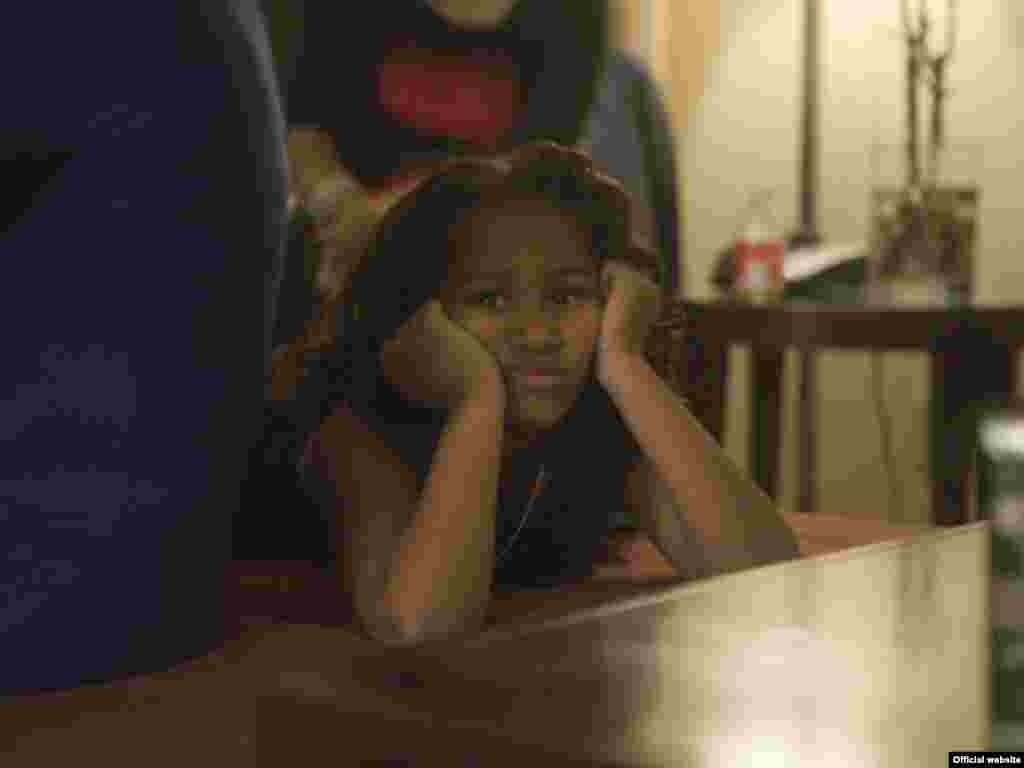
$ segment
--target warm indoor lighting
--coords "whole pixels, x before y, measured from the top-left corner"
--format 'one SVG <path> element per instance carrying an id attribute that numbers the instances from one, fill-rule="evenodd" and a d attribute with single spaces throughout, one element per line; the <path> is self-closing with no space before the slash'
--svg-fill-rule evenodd
<path id="1" fill-rule="evenodd" d="M 779 626 L 764 632 L 754 641 L 738 647 L 723 660 L 718 671 L 730 694 L 730 701 L 724 705 L 736 716 L 726 718 L 723 726 L 710 742 L 707 765 L 716 768 L 827 768 L 868 768 L 874 764 L 855 735 L 844 732 L 844 727 L 855 720 L 849 714 L 850 701 L 860 698 L 862 686 L 851 659 L 846 659 L 839 648 L 799 626 Z M 831 682 L 827 689 L 822 689 L 820 682 L 827 679 Z"/>

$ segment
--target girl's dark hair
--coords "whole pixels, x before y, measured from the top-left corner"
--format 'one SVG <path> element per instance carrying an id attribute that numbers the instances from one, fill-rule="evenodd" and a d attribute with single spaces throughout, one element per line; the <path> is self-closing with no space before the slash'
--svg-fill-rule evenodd
<path id="1" fill-rule="evenodd" d="M 656 279 L 657 267 L 653 252 L 633 236 L 629 197 L 618 183 L 596 170 L 585 153 L 548 142 L 536 142 L 505 154 L 455 159 L 440 166 L 382 216 L 360 262 L 335 306 L 329 307 L 335 338 L 327 353 L 306 356 L 307 377 L 298 390 L 297 399 L 316 408 L 316 416 L 308 412 L 307 420 L 326 418 L 331 403 L 342 399 L 386 434 L 393 428 L 405 433 L 439 431 L 445 415 L 405 402 L 387 381 L 380 366 L 379 349 L 421 307 L 438 294 L 449 272 L 453 228 L 469 213 L 489 203 L 517 197 L 538 198 L 571 215 L 583 229 L 599 264 L 610 258 L 621 258 L 643 269 Z M 433 441 L 428 441 L 408 459 L 418 467 L 431 456 Z M 580 396 L 583 402 L 604 401 L 603 394 L 587 390 Z M 411 445 L 421 441 L 394 434 L 397 445 Z M 387 414 L 392 425 L 377 424 L 379 414 Z"/>
<path id="2" fill-rule="evenodd" d="M 548 142 L 536 142 L 510 153 L 458 159 L 444 164 L 384 215 L 359 267 L 351 275 L 345 299 L 355 325 L 379 342 L 391 337 L 408 318 L 439 292 L 450 268 L 452 229 L 464 216 L 490 202 L 510 198 L 539 198 L 573 217 L 584 230 L 599 264 L 612 257 L 628 260 L 657 276 L 657 267 L 653 252 L 634 240 L 628 195 L 619 184 L 596 170 L 585 153 Z"/>

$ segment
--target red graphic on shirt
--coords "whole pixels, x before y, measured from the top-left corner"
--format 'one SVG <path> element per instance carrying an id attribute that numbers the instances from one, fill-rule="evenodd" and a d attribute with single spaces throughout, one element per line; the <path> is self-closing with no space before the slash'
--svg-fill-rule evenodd
<path id="1" fill-rule="evenodd" d="M 466 53 L 452 53 L 425 49 L 412 44 L 401 44 L 394 47 L 378 69 L 378 95 L 383 107 L 395 117 L 429 134 L 466 140 L 486 147 L 494 145 L 512 126 L 521 109 L 523 100 L 522 85 L 515 65 L 510 56 L 500 51 L 476 50 Z"/>

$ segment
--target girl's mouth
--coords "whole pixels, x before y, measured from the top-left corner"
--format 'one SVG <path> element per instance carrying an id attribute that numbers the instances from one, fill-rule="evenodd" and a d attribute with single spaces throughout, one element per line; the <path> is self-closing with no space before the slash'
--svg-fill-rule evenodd
<path id="1" fill-rule="evenodd" d="M 558 388 L 563 380 L 561 376 L 548 374 L 536 373 L 521 375 L 520 380 L 527 389 L 542 390 L 549 390 Z"/>
<path id="2" fill-rule="evenodd" d="M 559 389 L 564 386 L 567 379 L 567 372 L 561 369 L 553 368 L 518 368 L 512 370 L 511 374 L 513 379 L 518 385 L 527 390 L 545 392 Z"/>

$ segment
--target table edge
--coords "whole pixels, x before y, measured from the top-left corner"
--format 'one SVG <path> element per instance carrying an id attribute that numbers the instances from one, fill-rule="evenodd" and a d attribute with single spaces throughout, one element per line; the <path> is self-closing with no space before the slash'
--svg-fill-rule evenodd
<path id="1" fill-rule="evenodd" d="M 988 532 L 989 521 L 980 521 L 957 526 L 932 527 L 904 538 L 866 544 L 813 556 L 802 556 L 789 560 L 681 583 L 652 585 L 649 593 L 629 597 L 609 603 L 575 610 L 563 616 L 532 621 L 527 615 L 512 626 L 496 626 L 486 629 L 470 641 L 473 646 L 491 641 L 572 626 L 584 622 L 601 620 L 668 602 L 683 596 L 705 592 L 730 579 L 747 578 L 766 569 L 777 569 L 785 567 L 812 567 L 819 561 L 825 559 L 850 559 L 876 555 L 884 551 L 919 543 L 925 539 L 938 540 Z"/>

